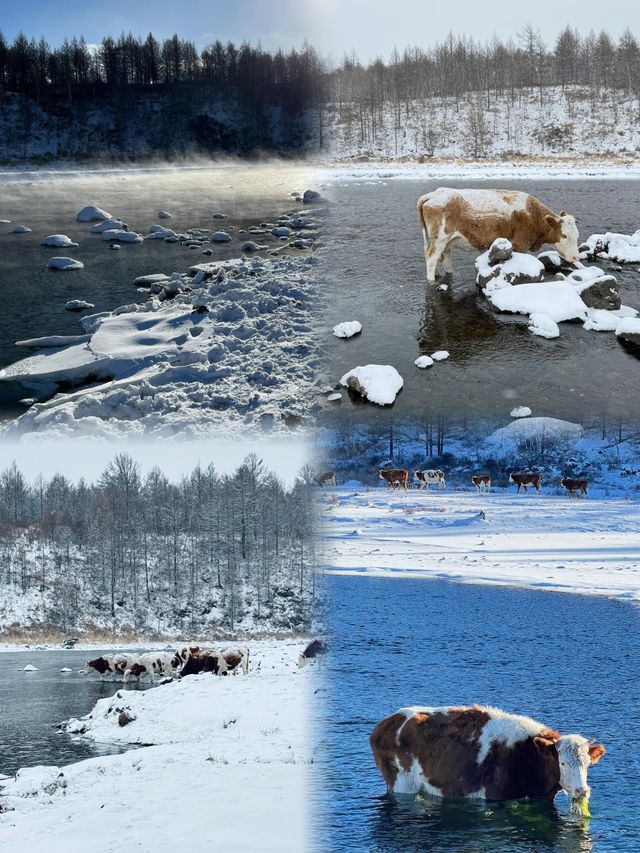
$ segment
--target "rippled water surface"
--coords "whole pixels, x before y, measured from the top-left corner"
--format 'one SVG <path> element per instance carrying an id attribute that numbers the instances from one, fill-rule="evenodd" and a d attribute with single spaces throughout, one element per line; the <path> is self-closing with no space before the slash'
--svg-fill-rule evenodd
<path id="1" fill-rule="evenodd" d="M 475 252 L 453 251 L 454 273 L 446 292 L 439 292 L 432 283 L 427 288 L 421 229 L 416 215 L 417 198 L 440 185 L 440 181 L 390 180 L 386 182 L 355 181 L 333 186 L 327 193 L 333 201 L 330 228 L 331 242 L 323 253 L 328 328 L 344 320 L 359 320 L 364 327 L 361 336 L 348 340 L 328 339 L 328 382 L 334 383 L 352 367 L 369 363 L 392 364 L 404 378 L 404 387 L 391 410 L 359 405 L 359 419 L 384 419 L 391 413 L 415 416 L 425 414 L 507 416 L 515 401 L 531 406 L 537 414 L 574 419 L 601 414 L 629 417 L 640 415 L 640 361 L 618 343 L 613 333 L 586 332 L 580 323 L 562 323 L 559 339 L 547 340 L 531 334 L 523 316 L 495 314 L 475 289 Z M 634 233 L 640 226 L 640 207 L 637 182 L 631 181 L 496 181 L 494 185 L 531 192 L 555 210 L 565 209 L 578 216 L 581 239 L 608 230 Z M 616 274 L 623 303 L 640 310 L 640 272 L 636 264 Z M 425 371 L 414 367 L 415 357 L 443 349 L 450 350 L 450 360 Z M 345 395 L 337 411 L 343 414 L 359 403 Z M 487 187 L 487 183 L 464 182 L 464 186 Z M 446 181 L 447 186 L 463 186 L 460 182 Z M 608 270 L 610 265 L 602 260 L 599 265 Z"/>
<path id="2" fill-rule="evenodd" d="M 605 599 L 441 582 L 333 576 L 327 579 L 332 652 L 326 667 L 325 752 L 322 770 L 327 791 L 317 825 L 317 851 L 395 853 L 422 851 L 433 853 L 621 853 L 640 850 L 640 832 L 635 801 L 640 777 L 639 653 L 640 613 L 634 605 Z M 607 754 L 590 772 L 592 818 L 585 826 L 568 819 L 568 799 L 560 793 L 553 804 L 514 802 L 496 804 L 388 797 L 367 743 L 371 729 L 384 717 L 407 705 L 471 704 L 477 702 L 529 715 L 565 733 L 577 732 L 606 744 Z"/>
<path id="3" fill-rule="evenodd" d="M 117 690 L 146 689 L 151 685 L 133 683 L 123 686 L 121 682 L 105 681 L 78 673 L 88 658 L 98 656 L 100 651 L 70 651 L 25 651 L 0 653 L 0 774 L 11 774 L 21 767 L 40 765 L 63 765 L 98 755 L 121 752 L 128 748 L 109 744 L 98 744 L 81 737 L 74 738 L 64 733 L 58 733 L 59 723 L 71 717 L 81 717 L 90 711 L 98 699 L 112 696 Z M 27 663 L 36 666 L 38 672 L 23 672 Z M 72 673 L 60 673 L 62 667 L 71 667 Z"/>

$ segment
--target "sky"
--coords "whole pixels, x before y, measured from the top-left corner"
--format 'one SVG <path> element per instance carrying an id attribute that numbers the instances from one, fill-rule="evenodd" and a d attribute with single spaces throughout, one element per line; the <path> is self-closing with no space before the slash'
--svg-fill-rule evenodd
<path id="1" fill-rule="evenodd" d="M 426 0 L 317 0 L 191 0 L 187 5 L 170 0 L 156 0 L 152 3 L 106 3 L 102 0 L 0 0 L 0 29 L 11 39 L 22 29 L 30 37 L 43 35 L 54 46 L 66 36 L 83 35 L 89 43 L 98 43 L 105 34 L 118 35 L 122 30 L 145 35 L 151 30 L 160 40 L 175 33 L 194 41 L 199 49 L 218 38 L 225 41 L 260 43 L 266 49 L 300 46 L 306 37 L 326 57 L 336 63 L 353 50 L 364 61 L 380 55 L 387 57 L 396 45 L 400 49 L 408 45 L 428 46 L 445 38 L 449 31 L 472 36 L 483 43 L 495 34 L 504 39 L 516 34 L 529 21 L 539 29 L 547 42 L 552 42 L 559 31 L 567 25 L 575 26 L 581 33 L 605 28 L 617 38 L 627 25 L 640 35 L 640 6 L 625 0 L 562 0 L 536 0 L 535 4 L 521 4 L 508 0 L 459 0 L 455 3 L 434 4 Z"/>
<path id="2" fill-rule="evenodd" d="M 144 476 L 156 465 L 174 482 L 189 473 L 200 463 L 203 468 L 213 463 L 220 474 L 233 471 L 249 453 L 255 452 L 265 463 L 288 486 L 292 485 L 298 472 L 308 461 L 308 445 L 305 441 L 293 438 L 258 441 L 238 441 L 231 443 L 210 440 L 181 442 L 154 438 L 147 441 L 98 442 L 92 439 L 73 438 L 74 440 L 14 442 L 2 441 L 0 468 L 4 469 L 15 461 L 28 480 L 32 481 L 41 473 L 46 480 L 59 471 L 76 482 L 82 477 L 89 481 L 96 480 L 117 453 L 127 452 L 136 460 Z"/>

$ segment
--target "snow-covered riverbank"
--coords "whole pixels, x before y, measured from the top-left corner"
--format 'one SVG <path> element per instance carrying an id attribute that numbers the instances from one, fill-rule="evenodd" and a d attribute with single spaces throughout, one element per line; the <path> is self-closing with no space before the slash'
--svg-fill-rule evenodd
<path id="1" fill-rule="evenodd" d="M 306 724 L 309 696 L 320 687 L 316 667 L 297 669 L 297 656 L 305 642 L 290 640 L 252 643 L 249 675 L 219 678 L 209 675 L 193 676 L 140 693 L 128 692 L 99 701 L 84 721 L 85 735 L 97 741 L 146 746 L 120 755 L 98 757 L 61 768 L 41 767 L 20 771 L 16 779 L 0 782 L 0 846 L 15 853 L 44 849 L 53 853 L 128 853 L 134 849 L 152 853 L 163 851 L 299 851 L 305 849 L 305 784 L 316 748 L 312 727 Z M 135 719 L 123 726 L 118 723 L 122 709 Z"/>
<path id="2" fill-rule="evenodd" d="M 376 576 L 449 579 L 454 581 L 509 585 L 546 590 L 604 595 L 640 601 L 640 503 L 635 500 L 573 499 L 545 494 L 515 495 L 515 488 L 479 495 L 468 491 L 388 492 L 384 489 L 338 488 L 335 501 L 329 495 L 322 498 L 329 549 L 325 568 L 327 572 Z"/>

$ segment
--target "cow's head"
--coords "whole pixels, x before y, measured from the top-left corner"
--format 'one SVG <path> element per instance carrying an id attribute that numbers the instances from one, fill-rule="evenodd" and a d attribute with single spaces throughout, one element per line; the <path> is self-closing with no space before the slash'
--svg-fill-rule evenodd
<path id="1" fill-rule="evenodd" d="M 508 482 L 510 483 L 514 483 L 515 482 L 513 478 L 513 473 L 510 473 Z"/>
<path id="2" fill-rule="evenodd" d="M 86 675 L 96 672 L 103 676 L 107 672 L 113 671 L 107 658 L 101 657 L 85 662 L 84 673 Z"/>
<path id="3" fill-rule="evenodd" d="M 552 215 L 546 216 L 547 221 L 553 232 L 553 237 L 551 241 L 557 251 L 563 259 L 571 263 L 575 263 L 579 261 L 579 251 L 578 244 L 579 234 L 575 218 L 565 211 L 561 211 L 559 217 Z"/>
<path id="4" fill-rule="evenodd" d="M 588 740 L 580 735 L 565 735 L 554 741 L 544 741 L 548 748 L 553 748 L 557 753 L 559 768 L 559 785 L 573 800 L 581 800 L 588 799 L 591 792 L 587 780 L 588 769 L 593 764 L 597 763 L 605 753 L 605 747 Z"/>

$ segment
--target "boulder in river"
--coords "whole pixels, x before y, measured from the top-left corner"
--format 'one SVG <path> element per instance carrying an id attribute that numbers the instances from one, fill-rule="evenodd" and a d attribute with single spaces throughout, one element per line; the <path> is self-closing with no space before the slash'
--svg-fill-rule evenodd
<path id="1" fill-rule="evenodd" d="M 635 354 L 640 356 L 640 318 L 631 317 L 627 317 L 620 320 L 616 328 L 615 333 L 618 340 Z"/>
<path id="2" fill-rule="evenodd" d="M 397 395 L 403 386 L 403 379 L 395 368 L 390 365 L 369 364 L 362 366 L 358 366 L 344 374 L 340 380 L 340 384 L 355 392 L 365 399 L 375 404 L 382 406 L 393 404 Z"/>
<path id="3" fill-rule="evenodd" d="M 232 240 L 231 236 L 227 232 L 223 231 L 216 231 L 211 234 L 211 241 L 219 243 L 228 242 Z"/>
<path id="4" fill-rule="evenodd" d="M 321 197 L 319 192 L 310 189 L 306 189 L 304 193 L 302 199 L 304 203 L 310 203 L 317 200 Z"/>
<path id="5" fill-rule="evenodd" d="M 54 257 L 49 259 L 47 266 L 51 269 L 64 271 L 71 270 L 79 270 L 84 268 L 84 264 L 80 261 L 69 257 Z"/>
<path id="6" fill-rule="evenodd" d="M 92 205 L 88 205 L 81 209 L 76 216 L 76 220 L 79 222 L 86 222 L 107 220 L 115 218 L 104 210 Z"/>

